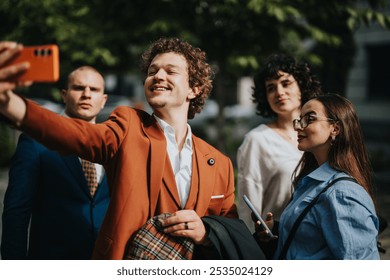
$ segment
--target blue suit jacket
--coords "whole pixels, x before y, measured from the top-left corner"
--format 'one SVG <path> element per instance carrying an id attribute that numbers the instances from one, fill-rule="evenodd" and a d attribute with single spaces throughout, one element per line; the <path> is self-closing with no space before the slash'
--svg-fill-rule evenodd
<path id="1" fill-rule="evenodd" d="M 84 174 L 78 156 L 62 156 L 56 152 L 50 150 L 22 133 L 11 163 L 9 178 L 9 184 L 4 198 L 3 227 L 1 249 L 2 259 L 90 259 L 94 246 L 95 241 L 109 203 L 108 189 L 105 176 L 100 184 L 94 197 L 90 195 Z M 28 237 L 30 218 L 31 218 L 30 232 Z"/>

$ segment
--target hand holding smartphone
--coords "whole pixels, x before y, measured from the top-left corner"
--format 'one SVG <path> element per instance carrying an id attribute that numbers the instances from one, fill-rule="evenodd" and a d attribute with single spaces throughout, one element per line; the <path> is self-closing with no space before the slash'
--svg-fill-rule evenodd
<path id="1" fill-rule="evenodd" d="M 256 217 L 260 222 L 263 227 L 267 233 L 268 237 L 272 238 L 276 238 L 275 234 L 274 236 L 273 234 L 266 224 L 264 220 L 263 220 L 261 216 L 250 201 L 248 197 L 245 195 L 243 195 L 243 199 L 244 201 L 254 214 Z"/>
<path id="2" fill-rule="evenodd" d="M 30 66 L 28 70 L 22 74 L 15 77 L 14 80 L 17 81 L 23 81 L 46 82 L 54 82 L 58 81 L 59 77 L 59 52 L 58 45 L 51 45 L 25 46 L 22 51 L 11 60 L 7 65 L 11 65 L 23 62 L 29 62 Z"/>

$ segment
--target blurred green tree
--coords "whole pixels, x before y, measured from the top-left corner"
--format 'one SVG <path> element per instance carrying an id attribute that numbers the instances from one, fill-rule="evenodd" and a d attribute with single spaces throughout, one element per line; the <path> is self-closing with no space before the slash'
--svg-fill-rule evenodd
<path id="1" fill-rule="evenodd" d="M 78 64 L 92 64 L 100 69 L 113 72 L 136 71 L 139 55 L 152 40 L 162 36 L 177 36 L 185 39 L 207 51 L 210 60 L 218 66 L 219 71 L 237 77 L 250 74 L 258 68 L 264 58 L 274 51 L 285 51 L 304 58 L 321 69 L 324 60 L 328 62 L 326 50 L 334 54 L 340 51 L 343 57 L 354 55 L 345 49 L 353 50 L 352 34 L 355 28 L 362 24 L 369 24 L 375 22 L 386 28 L 390 27 L 387 0 L 348 0 L 344 1 L 332 0 L 323 1 L 309 0 L 188 0 L 154 0 L 150 1 L 136 0 L 131 1 L 121 0 L 104 1 L 100 0 L 1 0 L 0 5 L 0 17 L 2 21 L 0 32 L 1 40 L 15 40 L 28 45 L 50 43 L 60 44 L 62 73 L 67 73 Z M 339 63 L 338 58 L 333 59 Z"/>
<path id="2" fill-rule="evenodd" d="M 345 92 L 346 78 L 352 63 L 355 51 L 353 31 L 361 25 L 378 24 L 385 28 L 390 28 L 388 0 L 329 0 L 325 1 L 307 0 L 154 0 L 109 0 L 1 0 L 0 5 L 0 40 L 15 40 L 27 45 L 55 43 L 60 46 L 62 82 L 71 69 L 82 64 L 89 64 L 96 67 L 104 73 L 112 73 L 120 75 L 131 72 L 138 73 L 139 56 L 149 43 L 159 37 L 166 36 L 173 36 L 182 38 L 205 50 L 216 71 L 214 96 L 221 108 L 236 101 L 236 79 L 241 76 L 252 75 L 259 67 L 266 56 L 273 52 L 286 52 L 306 60 L 314 66 L 326 90 L 342 93 Z M 29 92 L 58 98 L 58 85 L 36 85 L 40 90 L 33 87 Z"/>

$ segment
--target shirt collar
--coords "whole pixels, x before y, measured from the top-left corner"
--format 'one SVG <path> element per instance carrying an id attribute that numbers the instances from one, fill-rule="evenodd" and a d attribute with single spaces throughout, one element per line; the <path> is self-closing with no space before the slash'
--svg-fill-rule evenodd
<path id="1" fill-rule="evenodd" d="M 166 137 L 168 137 L 173 134 L 174 136 L 174 128 L 165 121 L 153 114 L 154 118 L 158 121 L 157 122 L 163 131 Z M 192 150 L 192 133 L 191 128 L 189 124 L 187 124 L 187 133 L 184 145 L 184 147 Z"/>
<path id="2" fill-rule="evenodd" d="M 334 169 L 330 167 L 328 162 L 325 162 L 320 166 L 309 174 L 307 176 L 315 180 L 320 181 L 325 181 L 333 175 L 335 174 L 335 170 Z"/>
<path id="3" fill-rule="evenodd" d="M 313 184 L 318 185 L 318 184 L 322 184 L 326 182 L 332 177 L 336 174 L 336 170 L 335 170 L 329 166 L 328 162 L 326 162 L 301 179 L 298 183 L 295 190 L 300 190 L 300 192 L 302 192 L 312 187 Z"/>

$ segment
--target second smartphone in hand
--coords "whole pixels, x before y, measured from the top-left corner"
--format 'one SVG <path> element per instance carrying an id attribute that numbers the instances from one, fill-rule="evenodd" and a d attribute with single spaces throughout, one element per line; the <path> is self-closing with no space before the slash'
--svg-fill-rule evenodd
<path id="1" fill-rule="evenodd" d="M 266 224 L 264 220 L 263 220 L 261 216 L 255 208 L 249 199 L 246 195 L 243 195 L 243 199 L 244 201 L 254 214 L 259 221 L 260 221 L 261 225 L 265 230 L 267 233 L 268 237 L 272 238 L 276 238 L 275 234 L 274 236 L 273 234 Z"/>

